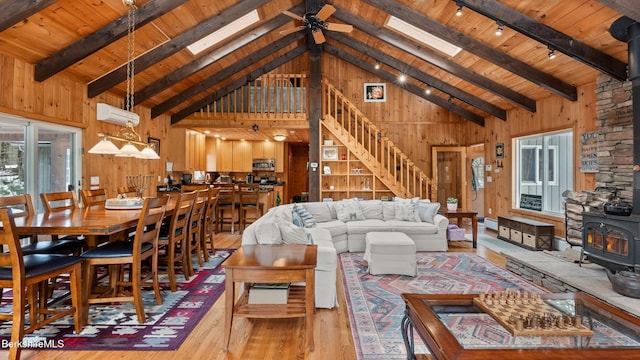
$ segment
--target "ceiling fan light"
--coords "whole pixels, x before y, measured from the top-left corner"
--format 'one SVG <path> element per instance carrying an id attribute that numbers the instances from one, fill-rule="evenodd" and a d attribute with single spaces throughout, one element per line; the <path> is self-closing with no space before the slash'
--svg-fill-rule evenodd
<path id="1" fill-rule="evenodd" d="M 286 136 L 285 135 L 277 134 L 279 135 L 274 135 L 273 139 L 279 142 L 283 142 L 282 141 L 286 140 Z"/>

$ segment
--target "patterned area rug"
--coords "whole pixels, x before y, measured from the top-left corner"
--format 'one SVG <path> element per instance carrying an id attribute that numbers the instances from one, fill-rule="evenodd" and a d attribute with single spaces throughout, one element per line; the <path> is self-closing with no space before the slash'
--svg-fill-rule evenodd
<path id="1" fill-rule="evenodd" d="M 361 360 L 406 359 L 406 352 L 400 329 L 401 320 L 404 314 L 404 305 L 400 293 L 471 293 L 490 292 L 514 288 L 532 292 L 544 292 L 546 291 L 474 254 L 466 253 L 424 253 L 417 254 L 418 275 L 414 277 L 396 275 L 376 276 L 367 274 L 367 264 L 362 258 L 363 253 L 344 253 L 340 255 L 340 263 L 343 275 L 344 287 L 357 357 Z M 416 337 L 416 353 L 428 353 L 426 347 Z"/>
<path id="2" fill-rule="evenodd" d="M 178 348 L 224 291 L 224 271 L 220 265 L 234 250 L 230 249 L 217 249 L 215 254 L 203 268 L 199 268 L 196 261 L 195 275 L 185 282 L 181 272 L 177 278 L 179 291 L 172 293 L 169 289 L 167 274 L 161 274 L 160 279 L 162 291 L 163 305 L 157 305 L 152 291 L 143 291 L 145 311 L 148 321 L 142 325 L 138 323 L 133 303 L 90 305 L 89 323 L 80 334 L 73 334 L 73 318 L 66 317 L 26 337 L 24 342 L 40 349 L 52 347 L 56 350 L 155 350 L 174 350 Z M 10 339 L 11 323 L 0 323 L 0 340 Z"/>

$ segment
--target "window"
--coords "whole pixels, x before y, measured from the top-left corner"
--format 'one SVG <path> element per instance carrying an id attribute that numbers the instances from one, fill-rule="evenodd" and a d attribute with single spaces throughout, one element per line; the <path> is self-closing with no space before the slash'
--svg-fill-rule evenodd
<path id="1" fill-rule="evenodd" d="M 77 189 L 77 181 L 81 178 L 80 153 L 81 129 L 35 121 L 20 117 L 0 113 L 0 196 L 4 196 L 27 193 L 31 194 L 35 207 L 41 211 L 39 194 L 43 192 L 67 191 L 69 189 Z"/>
<path id="2" fill-rule="evenodd" d="M 544 212 L 554 215 L 563 215 L 562 200 L 562 192 L 573 187 L 573 132 L 569 130 L 522 137 L 514 139 L 514 149 L 516 149 L 516 175 L 514 179 L 514 206 L 518 208 Z"/>

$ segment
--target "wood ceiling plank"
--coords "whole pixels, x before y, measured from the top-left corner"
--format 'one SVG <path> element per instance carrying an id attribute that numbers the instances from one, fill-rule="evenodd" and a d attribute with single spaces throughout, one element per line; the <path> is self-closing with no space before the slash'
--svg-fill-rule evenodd
<path id="1" fill-rule="evenodd" d="M 633 19 L 638 22 L 640 22 L 640 8 L 638 4 L 637 0 L 596 0 L 600 3 L 614 10 Z"/>
<path id="2" fill-rule="evenodd" d="M 249 12 L 265 4 L 269 0 L 255 0 L 253 1 L 242 1 L 206 21 L 195 26 L 175 37 L 169 41 L 150 51 L 136 59 L 135 64 L 135 73 L 140 72 L 183 49 L 202 38 L 204 34 L 209 34 L 234 21 Z M 92 98 L 111 88 L 126 79 L 126 64 L 88 85 L 88 96 Z"/>
<path id="3" fill-rule="evenodd" d="M 20 22 L 37 13 L 47 7 L 57 2 L 57 0 L 6 0 L 1 2 L 0 3 L 0 13 L 2 16 L 0 19 L 0 32 L 4 31 L 15 24 Z"/>

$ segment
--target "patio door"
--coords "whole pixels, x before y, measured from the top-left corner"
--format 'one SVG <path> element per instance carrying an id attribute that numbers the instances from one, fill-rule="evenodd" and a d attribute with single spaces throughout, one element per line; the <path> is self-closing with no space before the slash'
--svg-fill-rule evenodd
<path id="1" fill-rule="evenodd" d="M 442 206 L 446 206 L 447 198 L 453 197 L 458 199 L 459 208 L 468 209 L 466 190 L 467 180 L 465 161 L 466 161 L 466 149 L 463 147 L 432 147 L 432 172 L 437 188 L 437 200 Z"/>

